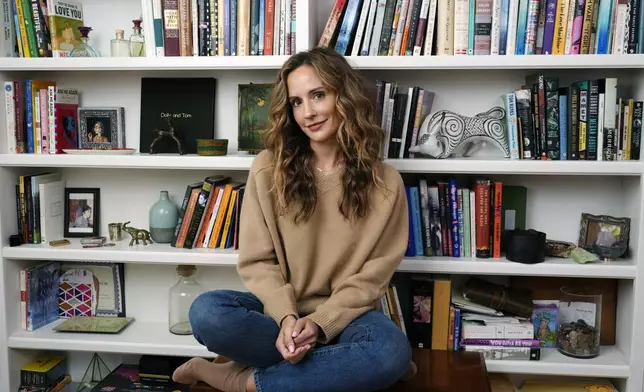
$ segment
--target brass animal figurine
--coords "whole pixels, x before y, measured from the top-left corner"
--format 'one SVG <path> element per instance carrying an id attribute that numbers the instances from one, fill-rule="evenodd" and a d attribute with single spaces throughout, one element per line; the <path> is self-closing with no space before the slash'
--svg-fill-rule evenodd
<path id="1" fill-rule="evenodd" d="M 133 246 L 134 243 L 139 244 L 139 240 L 143 241 L 143 245 L 148 245 L 148 241 L 153 244 L 153 242 L 150 238 L 150 234 L 147 230 L 134 228 L 125 226 L 131 222 L 127 220 L 127 222 L 120 224 L 122 230 L 128 233 L 132 237 L 129 246 Z"/>
<path id="2" fill-rule="evenodd" d="M 179 155 L 185 155 L 180 141 L 177 137 L 177 134 L 173 125 L 171 121 L 167 120 L 168 124 L 168 130 L 161 130 L 157 128 L 154 129 L 153 134 L 154 138 L 149 148 L 149 154 L 155 154 L 154 146 L 157 142 L 165 137 L 169 137 L 176 142 Z"/>

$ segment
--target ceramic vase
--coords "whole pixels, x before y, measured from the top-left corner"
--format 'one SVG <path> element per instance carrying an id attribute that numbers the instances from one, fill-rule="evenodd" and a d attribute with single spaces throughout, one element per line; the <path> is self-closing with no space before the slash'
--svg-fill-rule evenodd
<path id="1" fill-rule="evenodd" d="M 178 208 L 170 199 L 167 191 L 160 191 L 160 198 L 151 208 L 149 214 L 149 224 L 151 239 L 157 243 L 171 243 L 174 232 L 178 219 Z"/>

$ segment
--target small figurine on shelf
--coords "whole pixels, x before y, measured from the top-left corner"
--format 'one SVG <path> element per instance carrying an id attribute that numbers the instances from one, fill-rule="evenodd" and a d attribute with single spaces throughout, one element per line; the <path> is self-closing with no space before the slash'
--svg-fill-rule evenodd
<path id="1" fill-rule="evenodd" d="M 132 57 L 146 57 L 145 48 L 145 39 L 141 27 L 142 19 L 137 19 L 132 21 L 134 24 L 133 28 L 133 32 L 129 39 L 130 55 Z"/>
<path id="2" fill-rule="evenodd" d="M 178 133 L 175 130 L 174 126 L 170 120 L 166 119 L 168 123 L 168 130 L 166 131 L 158 128 L 154 128 L 153 133 L 154 139 L 151 144 L 149 148 L 149 154 L 155 154 L 154 148 L 155 144 L 165 137 L 169 137 L 171 139 L 177 144 L 177 148 L 179 155 L 185 155 L 180 141 L 177 136 Z"/>
<path id="3" fill-rule="evenodd" d="M 149 231 L 143 229 L 139 229 L 132 227 L 126 226 L 131 222 L 129 221 L 121 224 L 122 231 L 126 232 L 131 235 L 131 240 L 128 246 L 133 246 L 133 244 L 139 245 L 139 241 L 143 241 L 143 245 L 147 245 L 152 242 Z"/>
<path id="4" fill-rule="evenodd" d="M 81 35 L 80 39 L 81 43 L 75 46 L 70 53 L 68 57 L 101 57 L 100 52 L 89 44 L 89 39 L 88 35 L 92 28 L 87 26 L 79 26 L 78 29 L 80 31 Z"/>

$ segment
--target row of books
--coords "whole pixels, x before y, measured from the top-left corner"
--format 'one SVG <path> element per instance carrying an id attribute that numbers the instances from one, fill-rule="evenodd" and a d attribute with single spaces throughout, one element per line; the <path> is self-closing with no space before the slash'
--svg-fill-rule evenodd
<path id="1" fill-rule="evenodd" d="M 6 130 L 8 153 L 60 154 L 67 148 L 78 148 L 78 121 L 79 93 L 78 89 L 58 87 L 54 81 L 29 80 L 4 81 Z"/>
<path id="2" fill-rule="evenodd" d="M 409 152 L 409 148 L 417 144 L 419 131 L 425 117 L 430 114 L 435 96 L 434 92 L 416 87 L 409 87 L 406 92 L 402 91 L 399 92 L 397 83 L 380 80 L 376 80 L 375 99 L 375 116 L 384 132 L 384 139 L 381 154 L 382 158 L 413 158 L 414 154 Z"/>
<path id="3" fill-rule="evenodd" d="M 295 53 L 296 25 L 296 0 L 150 0 L 153 12 L 155 52 L 157 57 L 170 56 L 221 56 L 290 55 Z"/>
<path id="4" fill-rule="evenodd" d="M 526 213 L 527 189 L 522 186 L 506 185 L 499 181 L 493 182 L 484 178 L 476 178 L 469 187 L 459 185 L 455 179 L 428 184 L 427 178 L 420 178 L 417 185 L 406 185 L 409 219 L 409 241 L 405 257 L 422 256 L 445 256 L 459 258 L 500 258 L 505 246 L 502 235 L 506 230 L 526 228 Z"/>
<path id="5" fill-rule="evenodd" d="M 65 182 L 62 178 L 60 173 L 45 172 L 31 175 L 23 175 L 18 177 L 18 182 L 15 186 L 16 204 L 16 218 L 17 232 L 23 244 L 39 244 L 48 241 L 63 239 L 64 229 L 64 215 L 61 209 L 65 201 Z"/>
<path id="6" fill-rule="evenodd" d="M 187 186 L 180 210 L 179 217 L 171 245 L 178 248 L 217 248 L 224 249 L 229 248 L 238 249 L 239 220 L 245 187 L 245 183 L 233 182 L 229 177 L 214 175 L 206 178 L 202 181 L 191 184 Z"/>
<path id="7" fill-rule="evenodd" d="M 617 78 L 582 80 L 563 87 L 557 77 L 548 77 L 540 74 L 528 76 L 525 86 L 503 96 L 506 113 L 506 122 L 511 159 L 572 160 L 639 160 L 642 126 L 642 116 L 643 102 L 621 96 L 618 86 Z"/>
<path id="8" fill-rule="evenodd" d="M 644 53 L 641 8 L 637 1 L 597 0 L 450 0 L 443 2 L 436 0 L 336 0 L 319 43 L 322 46 L 330 46 L 343 55 L 366 56 L 492 55 L 532 55 L 623 54 Z"/>
<path id="9" fill-rule="evenodd" d="M 3 20 L 5 28 L 1 44 L 4 57 L 67 57 L 74 47 L 81 43 L 81 34 L 77 27 L 83 26 L 83 10 L 81 2 L 69 0 L 3 0 Z"/>
<path id="10" fill-rule="evenodd" d="M 455 351 L 459 350 L 481 352 L 489 359 L 540 360 L 542 347 L 551 347 L 554 341 L 551 335 L 542 341 L 535 336 L 541 320 L 539 317 L 524 318 L 505 314 L 464 298 L 460 288 L 454 288 L 450 276 L 437 274 L 425 275 L 412 274 L 408 285 L 391 283 L 387 291 L 380 300 L 379 310 L 403 331 L 412 346 L 437 350 Z"/>

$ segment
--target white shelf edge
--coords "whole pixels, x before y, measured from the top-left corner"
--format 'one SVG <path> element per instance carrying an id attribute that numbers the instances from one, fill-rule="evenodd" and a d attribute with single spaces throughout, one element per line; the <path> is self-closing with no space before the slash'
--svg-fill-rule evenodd
<path id="1" fill-rule="evenodd" d="M 463 55 L 461 56 L 351 56 L 347 57 L 348 62 L 356 68 L 367 70 L 384 70 L 388 69 L 399 70 L 491 70 L 516 69 L 588 69 L 592 68 L 603 69 L 636 68 L 644 68 L 644 55 L 505 55 L 501 56 L 491 55 L 473 56 Z"/>
<path id="2" fill-rule="evenodd" d="M 346 56 L 347 61 L 356 68 L 366 70 L 491 70 L 516 69 L 585 69 L 592 68 L 601 69 L 644 68 L 644 54 L 630 55 L 546 55 L 464 56 Z M 202 70 L 244 70 L 279 69 L 290 56 L 214 56 L 156 57 L 133 58 L 104 57 L 96 58 L 0 58 L 0 71 L 85 71 L 160 70 L 179 71 Z"/>
<path id="3" fill-rule="evenodd" d="M 413 173 L 435 173 L 506 174 L 545 175 L 594 175 L 639 176 L 644 172 L 644 164 L 639 161 L 563 161 L 513 160 L 492 157 L 490 158 L 435 159 L 388 159 L 384 161 L 400 172 Z M 104 156 L 55 154 L 0 154 L 0 167 L 38 167 L 55 168 L 76 167 L 110 169 L 137 168 L 141 169 L 212 170 L 249 170 L 255 157 L 249 154 L 236 154 L 214 157 L 191 155 L 180 156 L 175 154 L 137 154 L 121 156 Z"/>
<path id="4" fill-rule="evenodd" d="M 578 264 L 570 259 L 547 258 L 543 263 L 535 264 L 525 264 L 512 262 L 504 258 L 495 259 L 491 258 L 487 259 L 440 257 L 416 257 L 414 258 L 404 258 L 398 269 L 399 272 L 429 273 L 469 274 L 492 275 L 528 276 L 557 276 L 595 278 L 636 279 L 637 269 L 631 260 L 608 263 L 599 262 L 586 264 Z"/>
<path id="5" fill-rule="evenodd" d="M 208 57 L 158 57 L 122 58 L 116 57 L 80 58 L 0 58 L 0 71 L 109 71 L 132 70 L 165 70 L 178 71 L 201 70 L 245 70 L 280 69 L 289 56 L 232 56 L 220 57 L 216 56 Z"/>
<path id="6" fill-rule="evenodd" d="M 77 240 L 72 240 L 72 245 L 65 247 L 50 247 L 45 244 L 40 245 L 28 244 L 15 247 L 5 247 L 2 251 L 2 256 L 7 259 L 30 260 L 40 260 L 81 261 L 85 260 L 151 264 L 191 264 L 203 266 L 228 267 L 237 267 L 238 252 L 231 249 L 188 249 L 174 248 L 167 244 L 138 245 L 130 248 L 127 240 L 123 240 L 113 247 L 83 249 Z M 569 259 L 548 258 L 544 263 L 532 265 L 510 262 L 504 258 L 496 259 L 482 259 L 439 257 L 415 257 L 404 259 L 398 268 L 398 272 L 497 275 L 536 276 L 556 276 L 598 278 L 636 279 L 637 269 L 631 260 L 606 263 L 577 264 Z"/>
<path id="7" fill-rule="evenodd" d="M 64 320 L 59 320 L 32 332 L 22 331 L 13 333 L 8 340 L 8 347 L 15 349 L 44 350 L 60 350 L 62 346 L 68 351 L 104 352 L 109 353 L 183 356 L 190 357 L 194 356 L 213 357 L 217 356 L 198 343 L 192 336 L 176 336 L 167 331 L 163 323 L 145 322 L 135 321 L 119 334 L 65 333 L 54 332 L 53 327 Z M 630 368 L 621 352 L 614 346 L 602 346 L 600 356 L 591 360 L 569 358 L 559 353 L 554 349 L 543 349 L 541 360 L 534 361 L 486 360 L 487 371 L 495 373 L 535 374 L 589 377 L 607 377 L 626 378 L 630 377 Z"/>
<path id="8" fill-rule="evenodd" d="M 486 360 L 486 367 L 488 372 L 495 373 L 506 373 L 540 375 L 586 377 L 611 378 L 626 378 L 630 377 L 630 367 L 621 351 L 617 348 L 613 346 L 602 346 L 600 349 L 600 355 L 593 359 L 579 359 L 567 357 L 560 353 L 555 348 L 541 349 L 541 358 L 539 361 L 499 360 Z"/>
<path id="9" fill-rule="evenodd" d="M 136 320 L 119 334 L 101 334 L 68 332 L 62 333 L 54 331 L 53 327 L 65 321 L 61 319 L 32 332 L 22 331 L 12 333 L 7 342 L 7 347 L 16 349 L 49 350 L 59 351 L 62 347 L 67 351 L 83 351 L 128 354 L 143 354 L 156 355 L 217 357 L 195 340 L 193 336 L 177 336 L 169 332 L 164 324 L 152 322 L 140 322 Z"/>

